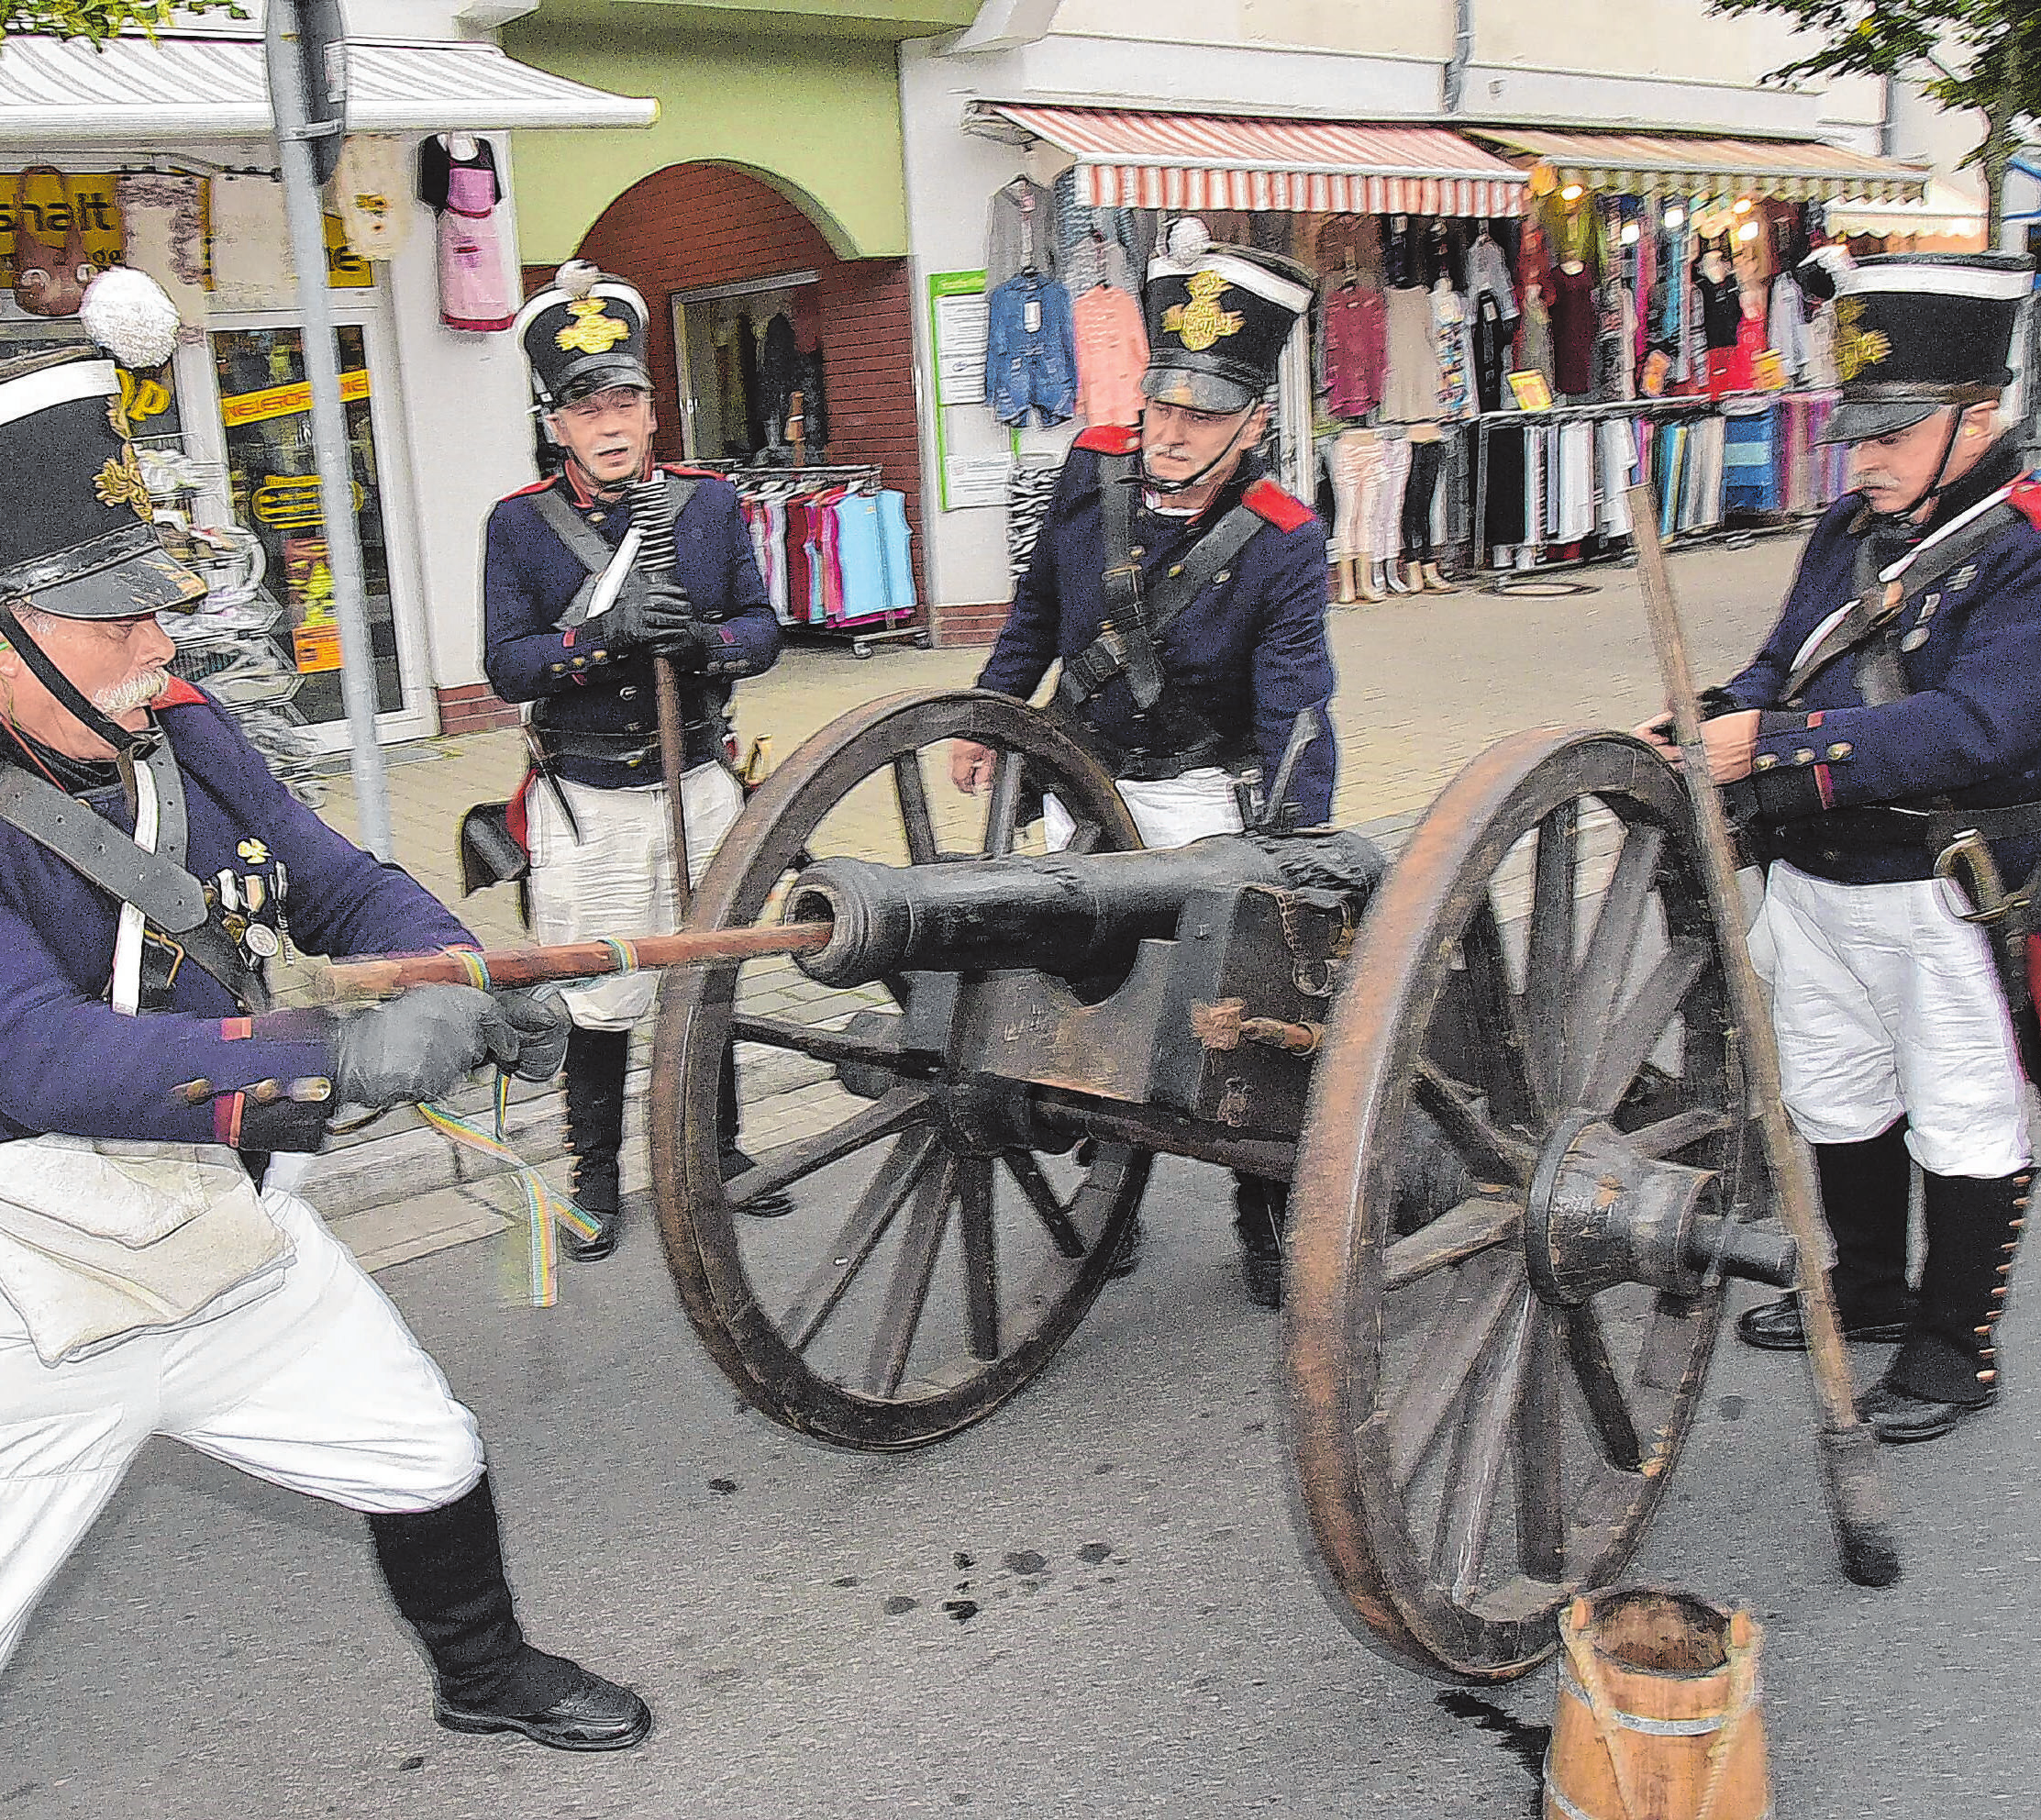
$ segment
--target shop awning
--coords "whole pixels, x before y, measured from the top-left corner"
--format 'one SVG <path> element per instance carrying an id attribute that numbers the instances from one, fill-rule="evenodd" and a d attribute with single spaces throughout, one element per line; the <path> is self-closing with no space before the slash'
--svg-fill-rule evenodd
<path id="1" fill-rule="evenodd" d="M 83 41 L 9 34 L 0 53 L 0 141 L 46 148 L 63 143 L 152 143 L 171 150 L 180 139 L 269 139 L 272 129 L 261 39 L 210 37 L 117 38 L 97 52 Z M 648 126 L 658 117 L 658 103 L 612 94 L 520 63 L 492 44 L 465 41 L 382 41 L 349 39 L 349 128 L 386 132 Z"/>
<path id="2" fill-rule="evenodd" d="M 1079 198 L 1093 206 L 1504 216 L 1521 214 L 1526 181 L 1522 171 L 1441 128 L 982 103 L 979 107 L 1070 153 L 1078 161 Z"/>
<path id="3" fill-rule="evenodd" d="M 1982 236 L 1987 215 L 1985 205 L 1938 181 L 1930 182 L 1922 199 L 1875 204 L 1833 204 L 1825 210 L 1825 224 L 1831 232 L 1942 236 Z"/>
<path id="4" fill-rule="evenodd" d="M 1930 178 L 1927 170 L 1810 140 L 1769 140 L 1470 125 L 1470 131 L 1514 153 L 1554 167 L 1560 183 L 1630 194 L 1750 195 L 1806 202 L 1919 200 Z"/>

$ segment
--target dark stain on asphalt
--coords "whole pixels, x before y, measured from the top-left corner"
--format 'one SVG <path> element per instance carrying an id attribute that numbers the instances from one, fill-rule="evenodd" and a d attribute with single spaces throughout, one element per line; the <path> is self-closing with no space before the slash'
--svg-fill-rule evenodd
<path id="1" fill-rule="evenodd" d="M 1092 1542 L 1080 1547 L 1076 1552 L 1078 1559 L 1089 1565 L 1097 1566 L 1110 1559 L 1114 1551 L 1112 1544 L 1102 1542 Z"/>
<path id="2" fill-rule="evenodd" d="M 837 1588 L 854 1588 L 860 1583 L 860 1577 L 855 1575 L 845 1575 L 832 1581 L 831 1584 Z"/>
<path id="3" fill-rule="evenodd" d="M 719 1495 L 727 1495 L 736 1493 L 738 1488 L 738 1482 L 727 1478 L 719 1477 L 711 1479 L 708 1482 L 708 1487 L 711 1492 Z"/>
<path id="4" fill-rule="evenodd" d="M 31 1781 L 14 1788 L 0 1797 L 0 1803 L 11 1803 L 39 1792 L 42 1785 L 39 1782 Z"/>
<path id="5" fill-rule="evenodd" d="M 411 1771 L 419 1770 L 424 1767 L 426 1759 L 422 1755 L 412 1755 L 402 1759 L 397 1766 L 399 1771 Z"/>
<path id="6" fill-rule="evenodd" d="M 959 1570 L 969 1569 L 975 1565 L 974 1558 L 967 1552 L 958 1551 L 953 1556 L 953 1565 Z"/>
<path id="7" fill-rule="evenodd" d="M 1436 1703 L 1454 1717 L 1473 1722 L 1479 1728 L 1498 1735 L 1533 1779 L 1542 1781 L 1544 1758 L 1551 1738 L 1551 1727 L 1527 1725 L 1495 1706 L 1462 1690 L 1447 1690 L 1435 1696 Z"/>
<path id="8" fill-rule="evenodd" d="M 905 1615 L 916 1609 L 919 1602 L 911 1596 L 904 1595 L 892 1595 L 883 1602 L 883 1609 L 886 1615 L 895 1616 Z"/>
<path id="9" fill-rule="evenodd" d="M 1718 1401 L 1717 1412 L 1724 1419 L 1732 1421 L 1739 1419 L 1744 1414 L 1747 1405 L 1745 1396 L 1732 1393 L 1724 1396 Z"/>
<path id="10" fill-rule="evenodd" d="M 1048 1567 L 1047 1558 L 1037 1551 L 1024 1549 L 1007 1552 L 1003 1558 L 1003 1566 L 1012 1572 L 1026 1576 L 1040 1575 Z"/>
<path id="11" fill-rule="evenodd" d="M 959 1624 L 966 1623 L 979 1615 L 981 1608 L 977 1602 L 970 1599 L 959 1598 L 945 1601 L 941 1608 L 948 1615 Z"/>

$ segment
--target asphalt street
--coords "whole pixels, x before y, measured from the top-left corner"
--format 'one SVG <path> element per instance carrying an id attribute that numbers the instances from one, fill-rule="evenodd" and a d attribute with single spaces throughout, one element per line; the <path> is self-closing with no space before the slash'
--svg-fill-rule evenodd
<path id="1" fill-rule="evenodd" d="M 682 1317 L 643 1204 L 614 1260 L 571 1271 L 554 1310 L 508 1306 L 494 1248 L 473 1243 L 387 1271 L 379 1278 L 482 1419 L 528 1630 L 645 1692 L 660 1722 L 642 1749 L 579 1759 L 434 1726 L 425 1670 L 383 1604 L 359 1518 L 271 1490 L 168 1445 L 150 1449 L 44 1604 L 0 1689 L 0 1816 L 28 1820 L 593 1816 L 791 1820 L 854 1815 L 1394 1815 L 1403 1820 L 1530 1815 L 1556 1689 L 1549 1666 L 1512 1685 L 1469 1691 L 1425 1681 L 1370 1652 L 1322 1595 L 1290 1508 L 1275 1319 L 1242 1295 L 1219 1172 L 1178 1161 L 1159 1166 L 1147 1203 L 1150 1244 L 1139 1273 L 1112 1288 L 1037 1384 L 981 1426 L 904 1457 L 853 1456 L 803 1441 L 741 1408 Z M 1748 1607 L 1765 1627 L 1763 1700 L 1780 1816 L 2030 1814 L 2041 1810 L 2041 1751 L 2029 1671 L 2041 1530 L 2034 1320 L 2018 1301 L 2003 1332 L 2002 1404 L 1948 1441 L 1886 1455 L 1907 1570 L 1894 1589 L 1860 1591 L 1839 1574 L 1816 1483 L 1810 1404 L 1800 1362 L 1721 1345 L 1683 1460 L 1632 1576 Z M 1474 594 L 1337 615 L 1348 814 L 1358 819 L 1413 809 L 1488 737 L 1537 721 L 1634 721 L 1656 696 L 1634 590 L 1606 571 L 1599 594 L 1527 602 Z M 1760 634 L 1790 567 L 1790 544 L 1682 556 L 1675 570 L 1710 674 Z M 820 655 L 829 688 L 876 691 L 964 663 L 938 653 L 864 666 Z"/>

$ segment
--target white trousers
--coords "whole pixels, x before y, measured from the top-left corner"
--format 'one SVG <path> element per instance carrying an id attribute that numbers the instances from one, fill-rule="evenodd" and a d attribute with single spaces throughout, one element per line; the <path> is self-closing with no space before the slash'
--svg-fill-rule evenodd
<path id="1" fill-rule="evenodd" d="M 42 1364 L 8 1308 L 0 1304 L 0 1667 L 6 1666 L 34 1605 L 151 1437 L 163 1435 L 270 1482 L 361 1512 L 424 1511 L 459 1500 L 480 1480 L 484 1463 L 477 1426 L 392 1304 L 305 1202 L 271 1188 L 263 1201 L 295 1246 L 295 1257 L 271 1293 L 213 1320 L 130 1338 L 83 1360 L 52 1368 Z"/>
<path id="2" fill-rule="evenodd" d="M 1923 1169 L 1936 1174 L 1991 1179 L 2013 1173 L 2028 1163 L 2024 1085 L 2011 1023 L 1983 933 L 1950 913 L 1933 881 L 1850 886 L 1819 880 L 1780 861 L 1771 866 L 1762 908 L 1751 933 L 1752 960 L 1771 987 L 1786 1106 L 1801 1134 L 1812 1144 L 1858 1142 L 1876 1136 L 1905 1114 L 1908 1149 Z"/>
<path id="3" fill-rule="evenodd" d="M 663 787 L 603 790 L 563 780 L 561 785 L 581 833 L 578 841 L 549 784 L 541 779 L 531 792 L 529 811 L 531 928 L 541 945 L 672 933 L 678 928 L 667 793 Z M 699 880 L 743 806 L 742 788 L 723 766 L 704 763 L 686 771 L 682 782 L 691 884 Z M 591 1030 L 627 1031 L 650 1010 L 660 976 L 649 971 L 564 987 L 570 1015 L 577 1026 Z"/>
<path id="4" fill-rule="evenodd" d="M 1217 767 L 1201 767 L 1169 779 L 1142 782 L 1120 779 L 1115 785 L 1147 848 L 1166 849 L 1181 846 L 1208 835 L 1241 832 L 1242 825 L 1232 776 Z M 1045 842 L 1049 850 L 1059 851 L 1068 845 L 1075 826 L 1062 804 L 1052 794 L 1044 796 Z"/>

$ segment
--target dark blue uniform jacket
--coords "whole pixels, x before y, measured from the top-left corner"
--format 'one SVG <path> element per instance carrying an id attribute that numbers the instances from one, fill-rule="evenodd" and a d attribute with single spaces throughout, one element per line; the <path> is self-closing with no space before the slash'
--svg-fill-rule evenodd
<path id="1" fill-rule="evenodd" d="M 0 823 L 0 1137 L 14 1138 L 50 1132 L 90 1138 L 231 1145 L 248 1151 L 316 1149 L 334 1109 L 328 1082 L 331 1015 L 312 1009 L 244 1017 L 224 989 L 190 960 L 176 968 L 169 1009 L 129 1017 L 107 1004 L 117 924 L 117 902 L 13 827 Z M 181 685 L 157 710 L 183 779 L 189 827 L 186 870 L 215 887 L 225 871 L 244 905 L 260 881 L 259 920 L 309 952 L 336 956 L 419 951 L 474 943 L 467 929 L 402 871 L 383 865 L 324 825 L 283 789 L 226 713 L 201 692 Z M 83 798 L 126 833 L 134 823 L 119 786 Z"/>
<path id="2" fill-rule="evenodd" d="M 657 783 L 657 710 L 652 660 L 644 651 L 611 652 L 602 640 L 602 618 L 562 632 L 558 625 L 589 573 L 539 516 L 535 496 L 557 487 L 612 549 L 620 545 L 631 524 L 630 500 L 607 503 L 582 489 L 572 471 L 499 501 L 485 529 L 484 666 L 494 690 L 507 702 L 536 702 L 535 725 L 567 736 L 594 735 L 603 750 L 562 756 L 555 765 L 560 775 L 600 788 Z M 721 713 L 734 680 L 769 669 L 778 657 L 782 635 L 759 572 L 734 487 L 721 478 L 670 468 L 664 472 L 694 479 L 696 488 L 676 523 L 675 575 L 717 646 L 703 675 L 681 679 L 689 765 L 710 761 L 721 752 Z"/>
<path id="3" fill-rule="evenodd" d="M 1902 665 L 1913 693 L 1887 705 L 1868 706 L 1857 684 L 1855 657 L 1845 655 L 1816 675 L 1795 709 L 1779 705 L 1796 656 L 1814 629 L 1856 594 L 1856 560 L 1861 538 L 1881 534 L 1858 494 L 1847 496 L 1825 516 L 1811 537 L 1780 619 L 1753 663 L 1725 686 L 1738 707 L 1761 709 L 1755 778 L 1761 810 L 1780 829 L 1784 855 L 1803 870 L 1843 882 L 1874 882 L 1930 877 L 1934 855 L 1923 846 L 1853 839 L 1848 811 L 1870 805 L 1917 805 L 1946 797 L 1959 806 L 1982 807 L 2041 798 L 2041 488 L 2023 481 L 2012 496 L 2020 518 L 1979 554 L 1935 580 L 1904 575 L 1905 601 L 1896 623 Z M 2020 472 L 2012 447 L 2002 444 L 1949 491 L 1915 538 L 1896 538 L 1879 553 L 1888 562 Z M 2014 841 L 1998 849 L 2002 866 L 2024 878 L 2035 843 Z"/>
<path id="4" fill-rule="evenodd" d="M 1272 780 L 1300 711 L 1317 710 L 1321 732 L 1295 771 L 1290 798 L 1307 825 L 1328 818 L 1337 759 L 1326 708 L 1335 679 L 1326 641 L 1327 565 L 1325 527 L 1311 511 L 1267 481 L 1251 461 L 1197 521 L 1175 519 L 1137 508 L 1132 537 L 1148 592 L 1200 536 L 1245 495 L 1269 521 L 1229 568 L 1184 609 L 1158 640 L 1159 655 L 1173 686 L 1229 747 L 1259 759 L 1265 781 Z M 1082 652 L 1098 636 L 1104 616 L 1103 578 L 1106 561 L 1099 493 L 1100 454 L 1110 440 L 1126 441 L 1132 432 L 1091 431 L 1081 438 L 1066 461 L 1007 621 L 978 681 L 981 686 L 1026 699 L 1055 660 Z M 1082 717 L 1111 743 L 1134 753 L 1161 750 L 1156 728 L 1137 712 L 1123 678 L 1115 680 L 1084 707 Z"/>

